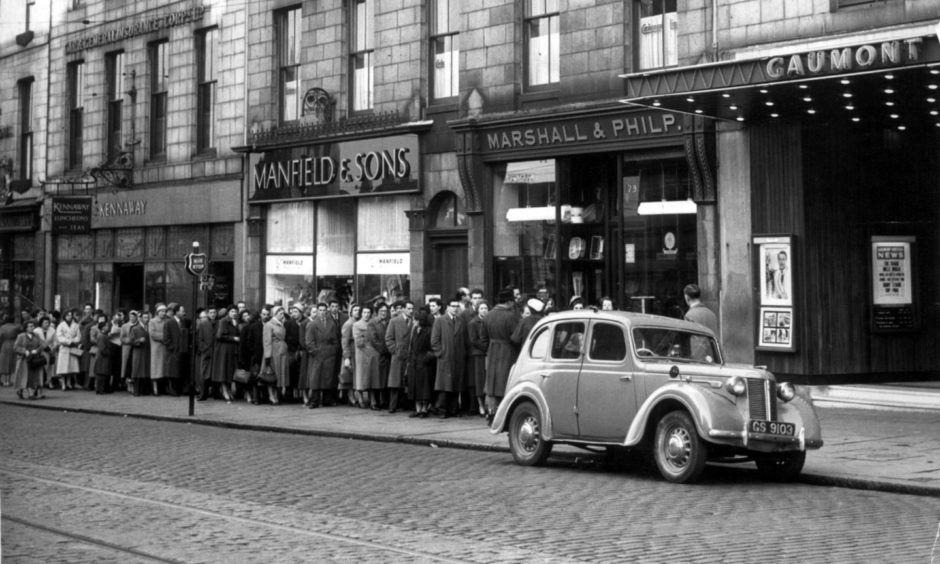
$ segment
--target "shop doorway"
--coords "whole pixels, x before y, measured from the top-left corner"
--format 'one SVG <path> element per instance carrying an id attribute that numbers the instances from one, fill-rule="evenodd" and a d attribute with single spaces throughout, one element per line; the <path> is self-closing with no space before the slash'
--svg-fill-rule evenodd
<path id="1" fill-rule="evenodd" d="M 468 243 L 466 215 L 459 199 L 453 192 L 442 192 L 436 196 L 429 207 L 431 223 L 427 232 L 430 250 L 426 271 L 425 294 L 440 294 L 443 300 L 449 300 L 456 294 L 457 288 L 467 286 L 468 282 Z"/>
<path id="2" fill-rule="evenodd" d="M 134 263 L 130 264 L 115 264 L 115 288 L 114 295 L 117 296 L 117 304 L 118 308 L 125 311 L 141 308 L 144 303 L 144 265 L 139 263 Z"/>

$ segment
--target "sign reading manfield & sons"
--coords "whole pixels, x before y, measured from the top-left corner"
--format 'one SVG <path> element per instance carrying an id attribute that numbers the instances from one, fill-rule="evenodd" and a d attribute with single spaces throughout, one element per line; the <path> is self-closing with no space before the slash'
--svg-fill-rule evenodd
<path id="1" fill-rule="evenodd" d="M 51 218 L 53 235 L 74 234 L 87 234 L 91 232 L 92 201 L 91 196 L 58 196 L 52 198 L 52 213 Z"/>

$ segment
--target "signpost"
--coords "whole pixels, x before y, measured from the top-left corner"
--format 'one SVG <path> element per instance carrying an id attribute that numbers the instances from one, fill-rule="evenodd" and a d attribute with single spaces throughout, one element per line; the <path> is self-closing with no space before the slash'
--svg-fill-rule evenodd
<path id="1" fill-rule="evenodd" d="M 191 313 L 193 320 L 191 327 L 190 368 L 189 405 L 189 416 L 194 416 L 196 380 L 197 372 L 200 368 L 197 364 L 198 359 L 197 352 L 197 329 L 198 321 L 196 317 L 197 297 L 199 289 L 205 282 L 204 278 L 208 265 L 207 255 L 200 252 L 199 242 L 195 240 L 192 244 L 193 250 L 184 257 L 186 270 L 193 276 L 192 306 Z"/>

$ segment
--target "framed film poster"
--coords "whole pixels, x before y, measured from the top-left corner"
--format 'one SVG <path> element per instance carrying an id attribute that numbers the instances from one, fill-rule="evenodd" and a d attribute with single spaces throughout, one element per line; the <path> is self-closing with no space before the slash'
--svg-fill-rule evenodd
<path id="1" fill-rule="evenodd" d="M 873 332 L 896 332 L 915 331 L 919 328 L 917 306 L 915 296 L 916 264 L 914 260 L 916 240 L 914 236 L 871 236 L 871 328 Z"/>
<path id="2" fill-rule="evenodd" d="M 755 266 L 758 296 L 756 301 L 759 313 L 757 327 L 757 350 L 792 352 L 796 350 L 794 335 L 794 275 L 793 236 L 789 235 L 754 236 Z"/>

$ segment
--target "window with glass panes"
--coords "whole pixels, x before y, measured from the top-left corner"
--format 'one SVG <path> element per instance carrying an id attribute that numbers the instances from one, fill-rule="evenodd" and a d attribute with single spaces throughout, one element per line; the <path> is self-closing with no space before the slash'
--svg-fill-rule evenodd
<path id="1" fill-rule="evenodd" d="M 150 158 L 161 158 L 166 156 L 167 128 L 168 51 L 168 41 L 160 41 L 149 45 L 151 79 L 150 83 L 151 91 L 150 124 Z"/>
<path id="2" fill-rule="evenodd" d="M 640 69 L 658 68 L 678 65 L 677 40 L 677 0 L 639 0 L 638 5 L 638 65 Z"/>
<path id="3" fill-rule="evenodd" d="M 69 113 L 69 135 L 68 166 L 71 170 L 81 168 L 83 159 L 82 145 L 84 92 L 84 61 L 76 61 L 67 66 L 67 78 Z"/>
<path id="4" fill-rule="evenodd" d="M 302 97 L 300 79 L 301 48 L 302 28 L 302 9 L 298 7 L 280 11 L 276 13 L 277 53 L 279 69 L 279 86 L 280 118 L 282 122 L 298 120 L 301 114 Z"/>
<path id="5" fill-rule="evenodd" d="M 107 132 L 107 153 L 109 157 L 113 158 L 119 155 L 123 149 L 122 129 L 123 113 L 123 100 L 125 88 L 124 69 L 124 54 L 121 50 L 106 54 L 105 61 L 106 65 L 108 97 Z"/>
<path id="6" fill-rule="evenodd" d="M 560 78 L 560 66 L 559 15 L 558 0 L 526 0 L 526 4 L 524 28 L 525 32 L 526 82 L 528 87 L 537 87 L 559 82 Z"/>
<path id="7" fill-rule="evenodd" d="M 196 37 L 197 69 L 197 114 L 196 118 L 197 136 L 197 151 L 203 151 L 214 147 L 215 129 L 214 109 L 216 97 L 218 44 L 218 28 L 210 28 L 197 32 Z"/>
<path id="8" fill-rule="evenodd" d="M 432 0 L 431 5 L 431 32 L 430 41 L 431 49 L 432 97 L 436 99 L 450 98 L 459 95 L 459 59 L 458 34 L 459 2 L 455 0 Z"/>
<path id="9" fill-rule="evenodd" d="M 18 85 L 19 95 L 20 132 L 19 171 L 18 178 L 21 180 L 27 180 L 31 179 L 32 160 L 32 92 L 33 78 L 29 77 L 20 81 Z"/>
<path id="10" fill-rule="evenodd" d="M 350 75 L 351 83 L 350 87 L 351 105 L 352 112 L 372 109 L 373 105 L 373 52 L 374 48 L 373 37 L 373 0 L 353 0 L 350 4 L 350 34 Z"/>

